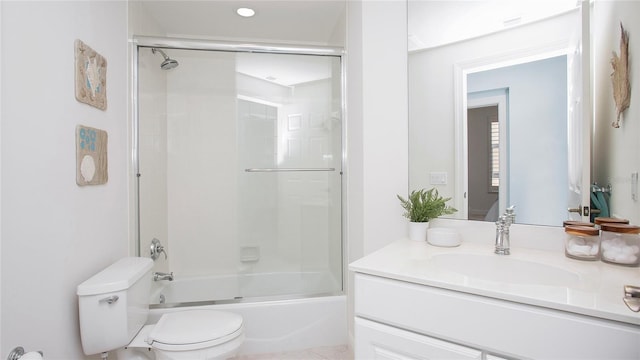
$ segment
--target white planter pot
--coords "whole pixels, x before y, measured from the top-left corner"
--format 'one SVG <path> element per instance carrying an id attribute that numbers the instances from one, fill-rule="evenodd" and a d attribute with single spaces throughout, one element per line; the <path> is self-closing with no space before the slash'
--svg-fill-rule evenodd
<path id="1" fill-rule="evenodd" d="M 409 239 L 416 241 L 426 241 L 427 237 L 427 230 L 429 226 L 429 222 L 409 222 Z"/>

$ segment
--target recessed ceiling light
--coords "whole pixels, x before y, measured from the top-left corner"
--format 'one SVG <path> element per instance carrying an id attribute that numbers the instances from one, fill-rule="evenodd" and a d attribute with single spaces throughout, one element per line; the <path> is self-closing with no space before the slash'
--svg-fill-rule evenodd
<path id="1" fill-rule="evenodd" d="M 243 8 L 239 8 L 236 10 L 237 14 L 243 17 L 251 17 L 255 15 L 255 11 L 254 10 L 250 8 L 246 8 L 242 7 Z"/>

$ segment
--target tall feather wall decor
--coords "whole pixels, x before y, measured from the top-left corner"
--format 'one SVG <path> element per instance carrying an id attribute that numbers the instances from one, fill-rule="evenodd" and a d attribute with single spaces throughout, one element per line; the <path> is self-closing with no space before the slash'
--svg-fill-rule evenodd
<path id="1" fill-rule="evenodd" d="M 611 76 L 613 88 L 613 95 L 617 112 L 616 120 L 611 124 L 615 128 L 620 128 L 620 123 L 621 115 L 630 105 L 631 90 L 629 78 L 628 53 L 629 37 L 621 22 L 620 57 L 613 50 L 613 55 L 611 61 L 613 72 Z"/>

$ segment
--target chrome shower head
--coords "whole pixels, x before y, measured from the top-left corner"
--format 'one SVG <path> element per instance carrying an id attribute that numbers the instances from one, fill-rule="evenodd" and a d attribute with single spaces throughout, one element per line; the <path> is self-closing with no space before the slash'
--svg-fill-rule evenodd
<path id="1" fill-rule="evenodd" d="M 160 65 L 161 69 L 166 70 L 172 69 L 178 66 L 179 64 L 176 60 L 169 58 L 166 54 L 166 53 L 161 50 L 156 48 L 151 48 L 152 52 L 154 55 L 157 51 L 158 52 L 163 56 L 164 60 Z"/>

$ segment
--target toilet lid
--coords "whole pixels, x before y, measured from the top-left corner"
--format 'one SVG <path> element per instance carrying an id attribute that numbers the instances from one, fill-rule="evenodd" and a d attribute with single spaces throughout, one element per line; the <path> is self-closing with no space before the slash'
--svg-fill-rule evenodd
<path id="1" fill-rule="evenodd" d="M 150 333 L 147 338 L 146 342 L 155 347 L 191 345 L 212 346 L 229 340 L 239 335 L 244 321 L 240 315 L 228 312 L 209 310 L 191 310 L 164 314 Z"/>

